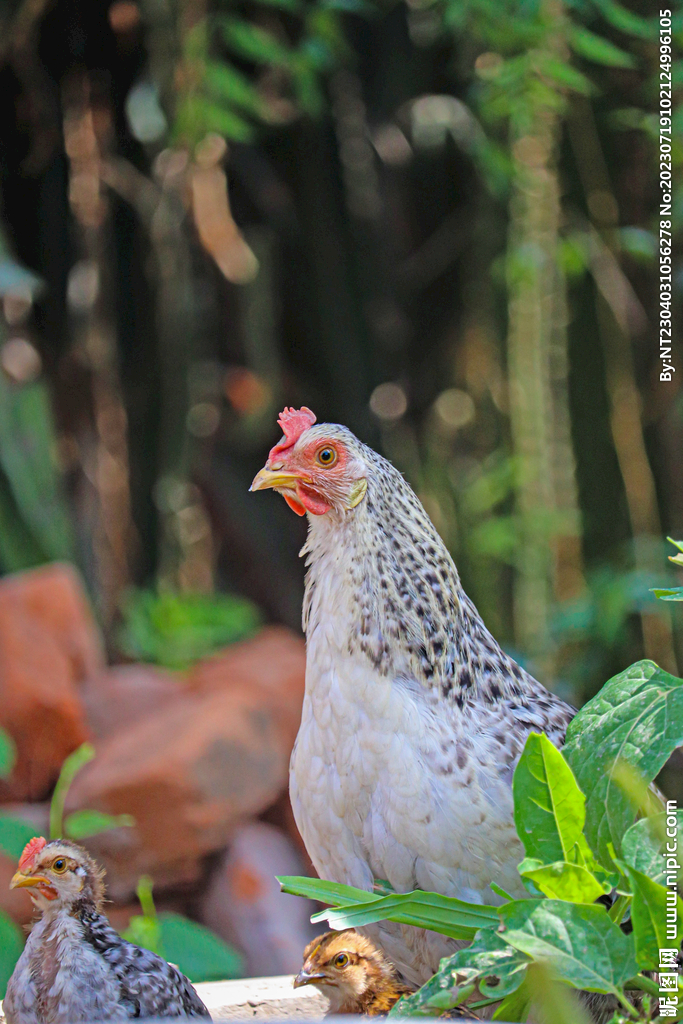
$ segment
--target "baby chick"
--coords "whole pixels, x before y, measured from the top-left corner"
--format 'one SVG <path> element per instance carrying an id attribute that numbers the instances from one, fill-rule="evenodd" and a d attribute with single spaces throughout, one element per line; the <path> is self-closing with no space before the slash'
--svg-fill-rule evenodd
<path id="1" fill-rule="evenodd" d="M 55 1024 L 157 1017 L 211 1017 L 187 977 L 159 956 L 125 941 L 111 926 L 101 909 L 104 898 L 103 871 L 83 848 L 62 838 L 50 842 L 36 836 L 25 846 L 10 888 L 27 888 L 39 914 L 9 982 L 3 1006 L 7 1024 Z"/>
<path id="2" fill-rule="evenodd" d="M 314 939 L 305 949 L 303 967 L 294 980 L 294 987 L 312 984 L 330 999 L 330 1014 L 363 1014 L 372 1016 L 387 1014 L 401 996 L 413 991 L 400 982 L 396 971 L 379 948 L 367 938 L 350 928 L 340 932 L 330 931 Z"/>
<path id="3" fill-rule="evenodd" d="M 331 931 L 317 937 L 305 949 L 303 967 L 293 982 L 295 988 L 310 984 L 315 986 L 330 1000 L 329 1014 L 362 1014 L 370 1016 L 386 1015 L 402 996 L 412 993 L 414 989 L 402 983 L 395 968 L 380 949 L 369 938 L 352 929 L 339 932 Z M 465 1017 L 474 1021 L 479 1019 L 464 1007 L 457 1007 L 439 1015 L 446 1018 Z"/>

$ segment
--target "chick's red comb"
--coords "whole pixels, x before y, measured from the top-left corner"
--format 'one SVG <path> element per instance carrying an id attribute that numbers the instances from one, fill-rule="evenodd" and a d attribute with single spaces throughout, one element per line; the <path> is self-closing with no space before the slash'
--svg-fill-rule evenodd
<path id="1" fill-rule="evenodd" d="M 37 854 L 48 844 L 44 837 L 33 837 L 28 843 L 24 849 L 19 860 L 18 865 L 19 869 L 22 869 L 32 862 Z"/>
<path id="2" fill-rule="evenodd" d="M 270 450 L 269 459 L 293 446 L 298 440 L 302 433 L 316 422 L 317 417 L 310 409 L 305 406 L 298 410 L 286 407 L 278 418 L 278 422 L 284 433 L 284 439 Z"/>

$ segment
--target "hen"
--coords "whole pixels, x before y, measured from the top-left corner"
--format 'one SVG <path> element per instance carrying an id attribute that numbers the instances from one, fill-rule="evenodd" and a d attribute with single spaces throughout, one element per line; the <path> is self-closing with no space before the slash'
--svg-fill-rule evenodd
<path id="1" fill-rule="evenodd" d="M 83 1022 L 162 1017 L 211 1017 L 188 979 L 158 955 L 135 946 L 120 937 L 100 910 L 104 899 L 103 872 L 82 848 L 61 838 L 50 842 L 37 836 L 26 845 L 10 888 L 27 887 L 40 916 L 33 928 L 8 984 L 3 1006 L 7 1024 L 76 1024 Z"/>
<path id="2" fill-rule="evenodd" d="M 514 828 L 511 779 L 529 731 L 541 731 L 560 747 L 574 710 L 549 692 L 503 652 L 463 590 L 452 559 L 416 495 L 395 468 L 341 425 L 319 424 L 310 409 L 285 409 L 278 420 L 285 433 L 252 483 L 252 490 L 275 488 L 298 515 L 308 513 L 307 566 L 303 621 L 307 644 L 306 687 L 301 724 L 290 766 L 290 794 L 296 821 L 315 868 L 323 878 L 371 890 L 374 878 L 386 879 L 399 892 L 420 888 L 476 902 L 501 903 L 489 885 L 493 881 L 515 895 L 525 896 L 516 867 L 524 854 Z M 455 944 L 435 934 L 385 922 L 373 932 L 410 984 L 424 983 Z"/>

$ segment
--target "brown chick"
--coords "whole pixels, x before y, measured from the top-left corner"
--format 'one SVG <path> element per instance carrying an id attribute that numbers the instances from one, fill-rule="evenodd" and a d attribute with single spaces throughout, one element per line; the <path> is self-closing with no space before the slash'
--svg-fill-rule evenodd
<path id="1" fill-rule="evenodd" d="M 395 969 L 382 952 L 372 941 L 352 929 L 339 932 L 330 931 L 314 939 L 305 949 L 303 967 L 294 980 L 294 988 L 310 984 L 318 988 L 330 1000 L 330 1014 L 362 1014 L 375 1016 L 387 1014 L 401 996 L 414 990 L 401 983 Z"/>

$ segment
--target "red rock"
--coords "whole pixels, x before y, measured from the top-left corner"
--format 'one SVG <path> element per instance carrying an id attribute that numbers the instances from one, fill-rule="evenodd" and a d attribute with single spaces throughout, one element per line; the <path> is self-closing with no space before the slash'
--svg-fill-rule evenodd
<path id="1" fill-rule="evenodd" d="M 72 565 L 65 563 L 53 563 L 38 568 L 4 577 L 0 582 L 0 607 L 21 608 L 30 619 L 40 624 L 41 628 L 55 637 L 72 664 L 74 679 L 78 682 L 104 668 L 105 660 L 102 638 L 95 620 L 80 576 Z"/>
<path id="2" fill-rule="evenodd" d="M 281 724 L 293 745 L 300 723 L 305 681 L 305 646 L 303 638 L 282 626 L 265 627 L 254 639 L 235 644 L 194 666 L 189 672 L 188 683 L 191 688 L 203 691 L 228 688 L 241 684 L 260 686 L 280 708 L 282 715 Z"/>
<path id="3" fill-rule="evenodd" d="M 313 902 L 282 893 L 275 876 L 279 874 L 304 874 L 304 866 L 293 843 L 279 828 L 263 822 L 254 822 L 241 827 L 235 834 L 231 845 L 212 875 L 200 907 L 200 920 L 227 941 L 239 946 L 246 956 L 246 975 L 267 976 L 295 973 L 301 968 L 303 948 L 318 933 L 309 920 L 316 907 Z"/>
<path id="4" fill-rule="evenodd" d="M 45 797 L 55 781 L 64 758 L 89 737 L 77 686 L 88 673 L 102 667 L 103 656 L 97 631 L 76 573 L 70 566 L 52 565 L 0 580 L 0 725 L 8 731 L 17 745 L 17 763 L 9 783 L 0 783 L 0 799 L 34 800 Z"/>
<path id="5" fill-rule="evenodd" d="M 175 676 L 149 665 L 131 664 L 114 666 L 101 672 L 87 680 L 81 690 L 81 694 L 89 727 L 96 738 L 104 738 L 130 725 L 134 724 L 147 715 L 156 713 L 187 690 L 186 682 L 179 676 Z"/>
<path id="6" fill-rule="evenodd" d="M 95 808 L 115 814 L 128 813 L 136 817 L 136 827 L 117 829 L 88 840 L 86 844 L 107 868 L 111 895 L 119 902 L 131 896 L 140 873 L 150 873 L 158 887 L 196 881 L 202 869 L 202 857 L 226 846 L 236 823 L 269 807 L 286 785 L 291 744 L 287 728 L 282 723 L 281 704 L 259 684 L 235 684 L 228 689 L 183 695 L 156 713 L 97 744 L 97 757 L 78 774 L 69 795 L 68 809 Z"/>

